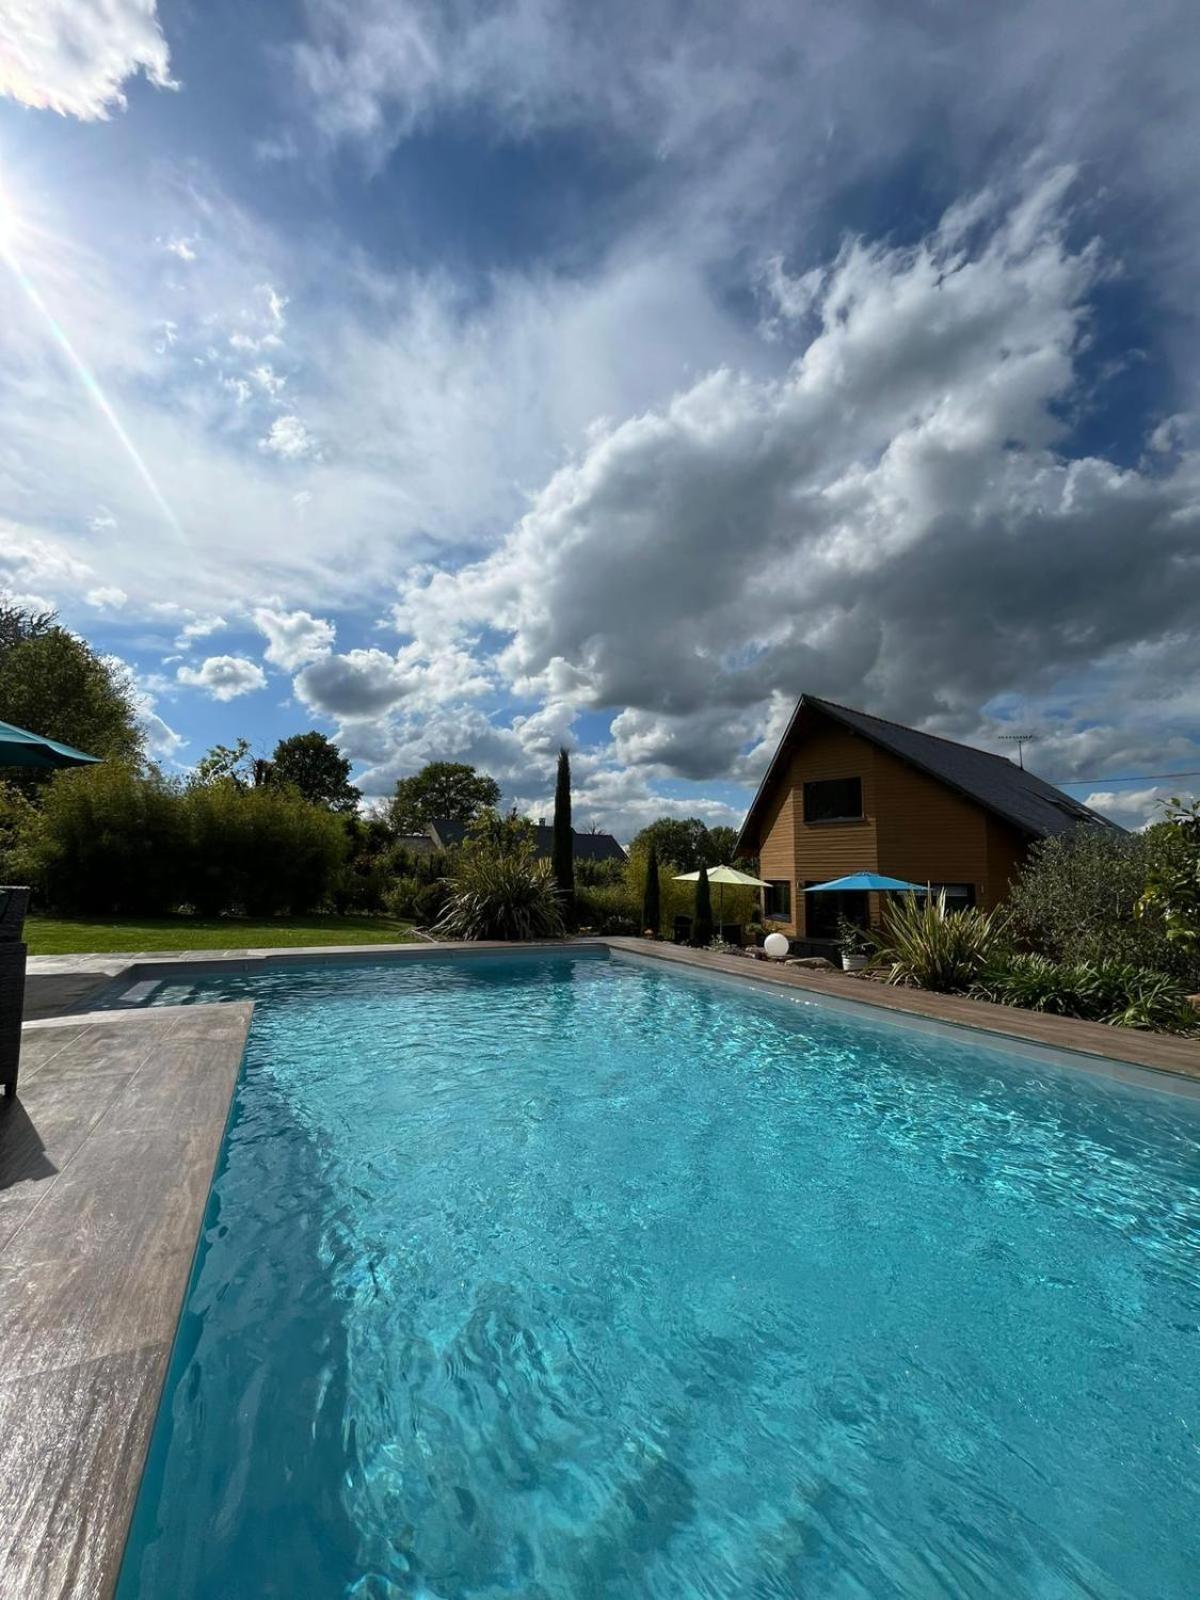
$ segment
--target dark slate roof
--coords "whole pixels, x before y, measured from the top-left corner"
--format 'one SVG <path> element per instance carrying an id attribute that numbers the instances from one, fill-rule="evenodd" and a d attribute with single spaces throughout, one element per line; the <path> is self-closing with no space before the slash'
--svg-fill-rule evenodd
<path id="1" fill-rule="evenodd" d="M 742 833 L 747 834 L 776 775 L 777 767 L 805 713 L 823 714 L 971 799 L 1031 837 L 1042 838 L 1068 833 L 1083 825 L 1120 830 L 1117 825 L 1004 756 L 994 754 L 808 695 L 802 696 L 748 814 Z"/>
<path id="2" fill-rule="evenodd" d="M 573 830 L 574 860 L 611 861 L 625 862 L 625 852 L 613 835 L 605 833 L 583 833 Z M 431 830 L 443 847 L 460 844 L 467 835 L 467 824 L 441 819 L 431 823 Z M 533 826 L 535 849 L 540 857 L 550 858 L 552 851 L 553 828 L 549 825 L 540 823 Z"/>

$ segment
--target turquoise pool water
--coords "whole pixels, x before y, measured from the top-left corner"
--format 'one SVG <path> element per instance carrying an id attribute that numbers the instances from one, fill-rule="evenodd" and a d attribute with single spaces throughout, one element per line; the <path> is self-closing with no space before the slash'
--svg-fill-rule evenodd
<path id="1" fill-rule="evenodd" d="M 1200 1576 L 1200 1103 L 986 1048 L 622 960 L 532 956 L 285 969 L 156 990 L 151 1003 L 254 997 L 255 1021 L 124 1564 L 120 1599 L 454 1600 L 725 1597 L 1195 1600 Z"/>

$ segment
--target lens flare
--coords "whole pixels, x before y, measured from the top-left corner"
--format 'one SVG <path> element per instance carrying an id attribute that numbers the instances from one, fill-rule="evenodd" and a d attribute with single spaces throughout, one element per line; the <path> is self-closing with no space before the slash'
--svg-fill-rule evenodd
<path id="1" fill-rule="evenodd" d="M 159 511 L 176 537 L 182 541 L 186 539 L 182 526 L 93 372 L 88 366 L 24 269 L 18 256 L 18 250 L 28 229 L 0 176 L 0 256 L 29 302 L 43 320 L 47 330 L 88 397 L 100 413 L 123 449 Z"/>

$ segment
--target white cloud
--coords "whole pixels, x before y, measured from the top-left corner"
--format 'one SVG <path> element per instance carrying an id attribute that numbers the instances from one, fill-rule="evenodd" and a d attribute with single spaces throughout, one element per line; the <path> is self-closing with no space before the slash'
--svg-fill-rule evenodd
<path id="1" fill-rule="evenodd" d="M 184 624 L 175 640 L 175 649 L 188 650 L 196 640 L 208 637 L 217 632 L 224 631 L 228 626 L 226 619 L 219 615 L 208 615 L 193 618 Z"/>
<path id="2" fill-rule="evenodd" d="M 335 639 L 335 629 L 332 623 L 302 610 L 287 612 L 264 606 L 254 609 L 252 620 L 268 641 L 264 659 L 287 671 L 294 671 L 330 653 Z"/>
<path id="3" fill-rule="evenodd" d="M 1142 789 L 1097 791 L 1088 794 L 1083 803 L 1127 828 L 1136 830 L 1162 818 L 1164 803 L 1180 790 L 1157 786 Z M 1190 792 L 1185 784 L 1185 792 Z"/>
<path id="4" fill-rule="evenodd" d="M 272 423 L 268 435 L 259 440 L 259 448 L 287 460 L 298 460 L 306 458 L 320 459 L 320 447 L 299 417 L 289 414 L 275 419 Z"/>
<path id="5" fill-rule="evenodd" d="M 220 701 L 228 701 L 261 688 L 266 684 L 266 678 L 260 666 L 246 658 L 229 655 L 206 658 L 199 667 L 179 666 L 176 676 L 179 682 L 188 686 L 202 688 L 213 698 Z"/>
<path id="6" fill-rule="evenodd" d="M 350 719 L 371 716 L 404 704 L 409 714 L 423 714 L 442 706 L 487 694 L 494 688 L 494 680 L 467 650 L 453 645 L 429 650 L 413 643 L 392 654 L 376 648 L 353 650 L 344 654 L 328 655 L 303 669 L 295 679 L 295 694 L 305 705 L 331 715 Z"/>
<path id="7" fill-rule="evenodd" d="M 101 586 L 88 591 L 84 598 L 88 605 L 103 611 L 119 611 L 128 603 L 128 596 L 124 590 L 114 586 Z"/>
<path id="8" fill-rule="evenodd" d="M 156 241 L 160 248 L 185 263 L 191 263 L 197 261 L 196 241 L 194 237 L 178 236 L 173 236 L 164 238 L 160 237 Z"/>
<path id="9" fill-rule="evenodd" d="M 1179 585 L 1180 564 L 1193 559 L 1200 528 L 1197 464 L 1150 478 L 1098 458 L 1062 459 L 1060 409 L 1074 388 L 1090 293 L 1104 269 L 1097 250 L 1069 246 L 1062 203 L 1069 174 L 1054 172 L 1009 207 L 970 207 L 974 244 L 964 247 L 964 209 L 912 250 L 850 242 L 827 271 L 813 308 L 817 333 L 784 377 L 758 381 L 729 370 L 714 371 L 661 407 L 594 434 L 585 453 L 555 474 L 496 552 L 457 571 L 418 572 L 403 586 L 396 620 L 402 631 L 443 641 L 486 624 L 507 636 L 497 664 L 514 691 L 619 712 L 613 733 L 622 758 L 694 778 L 738 773 L 780 704 L 806 689 L 962 734 L 975 731 L 982 702 L 1019 684 L 1027 693 L 1128 650 L 1156 632 L 1190 629 L 1192 587 Z"/>
<path id="10" fill-rule="evenodd" d="M 124 109 L 126 101 L 123 84 L 141 72 L 156 88 L 178 88 L 171 78 L 168 47 L 158 19 L 156 0 L 0 0 L 0 93 L 24 105 L 86 120 L 107 118 L 113 109 Z"/>

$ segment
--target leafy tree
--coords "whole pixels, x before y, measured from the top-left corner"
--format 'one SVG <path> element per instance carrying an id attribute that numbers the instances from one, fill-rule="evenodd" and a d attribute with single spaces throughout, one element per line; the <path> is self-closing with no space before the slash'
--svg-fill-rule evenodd
<path id="1" fill-rule="evenodd" d="M 239 737 L 233 746 L 215 745 L 197 761 L 192 781 L 202 784 L 228 782 L 242 790 L 254 785 L 256 764 L 250 756 L 250 745 L 248 740 Z"/>
<path id="2" fill-rule="evenodd" d="M 1153 862 L 1137 911 L 1142 920 L 1161 919 L 1166 941 L 1191 964 L 1200 959 L 1200 801 L 1183 802 L 1177 798 L 1170 802 L 1167 820 L 1160 830 L 1164 847 Z"/>
<path id="3" fill-rule="evenodd" d="M 10 604 L 0 604 L 0 718 L 103 759 L 139 763 L 144 755 L 144 734 L 138 721 L 135 689 L 125 667 L 99 655 L 87 643 L 57 623 L 55 613 L 35 612 Z M 44 782 L 44 774 L 33 781 Z"/>
<path id="4" fill-rule="evenodd" d="M 574 841 L 571 822 L 571 779 L 569 754 L 565 747 L 560 749 L 558 757 L 554 803 L 552 845 L 552 864 L 555 880 L 564 904 L 564 914 L 569 922 L 575 889 L 574 876 Z"/>
<path id="5" fill-rule="evenodd" d="M 280 741 L 275 748 L 269 769 L 268 781 L 275 786 L 289 786 L 297 790 L 303 799 L 339 813 L 349 813 L 356 810 L 360 796 L 360 791 L 349 782 L 351 763 L 325 734 L 312 730 Z"/>
<path id="6" fill-rule="evenodd" d="M 713 866 L 734 863 L 738 834 L 734 828 L 724 825 L 719 825 L 708 829 L 706 845 L 706 865 Z"/>
<path id="7" fill-rule="evenodd" d="M 646 868 L 646 877 L 642 903 L 642 927 L 654 936 L 659 935 L 661 918 L 661 903 L 657 849 L 652 838 L 647 851 Z"/>
<path id="8" fill-rule="evenodd" d="M 44 636 L 56 625 L 57 615 L 53 610 L 38 612 L 4 600 L 0 597 L 0 653 L 14 645 Z"/>
<path id="9" fill-rule="evenodd" d="M 708 828 L 699 818 L 681 819 L 662 817 L 641 830 L 633 840 L 631 850 L 647 849 L 653 841 L 659 859 L 664 865 L 673 866 L 680 872 L 696 871 L 701 865 L 718 864 L 708 860 Z"/>
<path id="10" fill-rule="evenodd" d="M 711 893 L 706 866 L 702 863 L 699 869 L 699 878 L 696 885 L 694 918 L 692 934 L 694 944 L 704 948 L 712 942 L 714 932 Z"/>
<path id="11" fill-rule="evenodd" d="M 467 764 L 439 761 L 427 764 L 420 772 L 397 781 L 389 806 L 388 819 L 393 830 L 400 833 L 422 833 L 431 822 L 442 819 L 470 824 L 484 810 L 497 807 L 502 794 L 496 781 Z"/>

